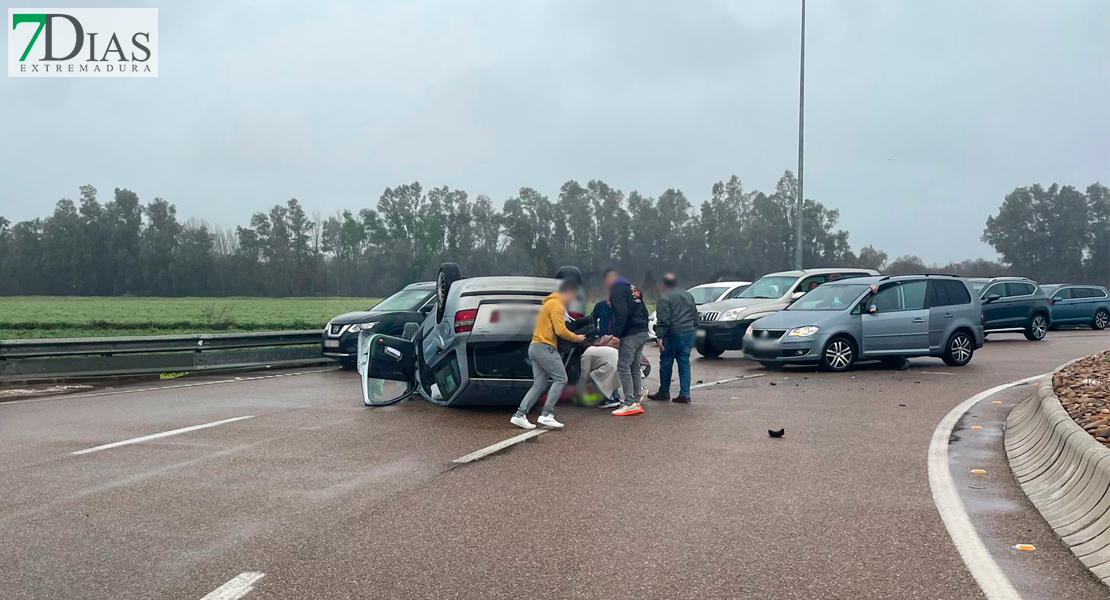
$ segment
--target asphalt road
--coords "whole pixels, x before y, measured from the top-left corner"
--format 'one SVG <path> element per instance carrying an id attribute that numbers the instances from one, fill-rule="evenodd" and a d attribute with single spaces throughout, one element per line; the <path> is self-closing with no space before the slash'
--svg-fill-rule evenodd
<path id="1" fill-rule="evenodd" d="M 509 413 L 446 409 L 418 400 L 376 410 L 361 407 L 356 374 L 330 370 L 186 379 L 0 404 L 0 598 L 202 598 L 246 572 L 253 588 L 245 598 L 577 598 L 976 599 L 985 597 L 955 549 L 932 498 L 925 457 L 934 428 L 950 409 L 983 389 L 1039 373 L 1110 346 L 1110 332 L 1067 331 L 1033 344 L 1019 335 L 993 335 L 967 368 L 953 369 L 934 359 L 914 360 L 908 372 L 865 366 L 849 373 L 771 372 L 728 353 L 720 360 L 695 360 L 693 378 L 707 382 L 753 373 L 763 376 L 695 390 L 693 405 L 650 403 L 642 417 L 615 418 L 598 409 L 559 407 L 566 430 L 546 434 L 474 463 L 456 466 L 451 460 L 521 432 L 508 424 Z M 950 467 L 972 521 L 988 550 L 1024 598 L 1106 598 L 1110 595 L 1058 542 L 1012 481 L 1001 449 L 1001 425 L 1009 408 L 1032 393 L 1029 386 L 1008 390 L 970 410 L 952 441 Z M 74 455 L 102 445 L 228 419 L 236 420 L 175 435 Z M 782 427 L 787 436 L 771 440 L 766 429 Z M 1036 544 L 1033 552 L 1014 550 L 1013 545 Z"/>

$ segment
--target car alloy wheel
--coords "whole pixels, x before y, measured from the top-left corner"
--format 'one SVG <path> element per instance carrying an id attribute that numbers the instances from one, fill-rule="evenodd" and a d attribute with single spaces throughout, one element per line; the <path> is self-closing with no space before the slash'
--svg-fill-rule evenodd
<path id="1" fill-rule="evenodd" d="M 1094 320 L 1094 329 L 1099 330 L 1105 329 L 1110 323 L 1110 312 L 1103 310 L 1099 310 L 1096 314 Z"/>
<path id="2" fill-rule="evenodd" d="M 854 351 L 850 344 L 844 339 L 835 339 L 826 346 L 824 356 L 826 364 L 833 370 L 839 371 L 848 368 L 852 363 L 854 359 Z"/>
<path id="3" fill-rule="evenodd" d="M 1033 339 L 1039 340 L 1045 337 L 1048 329 L 1047 323 L 1044 317 L 1040 315 L 1036 315 L 1033 319 L 1030 325 L 1030 331 Z"/>
<path id="4" fill-rule="evenodd" d="M 958 332 L 952 336 L 948 348 L 947 353 L 942 357 L 945 363 L 950 366 L 962 366 L 968 363 L 971 359 L 974 351 L 972 340 L 966 333 Z"/>

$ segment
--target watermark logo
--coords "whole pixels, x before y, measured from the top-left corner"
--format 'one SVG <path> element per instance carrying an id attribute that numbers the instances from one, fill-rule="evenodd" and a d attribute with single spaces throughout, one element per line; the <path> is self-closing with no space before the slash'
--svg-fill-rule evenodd
<path id="1" fill-rule="evenodd" d="M 8 77 L 158 77 L 158 8 L 42 9 L 13 8 L 8 10 Z"/>

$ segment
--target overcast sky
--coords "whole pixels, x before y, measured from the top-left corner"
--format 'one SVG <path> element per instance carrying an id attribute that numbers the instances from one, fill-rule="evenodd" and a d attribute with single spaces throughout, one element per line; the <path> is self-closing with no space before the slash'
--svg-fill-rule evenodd
<path id="1" fill-rule="evenodd" d="M 771 190 L 784 169 L 797 169 L 799 3 L 786 0 L 442 1 L 314 2 L 176 2 L 160 5 L 160 76 L 155 79 L 0 79 L 0 214 L 14 221 L 47 215 L 61 197 L 77 198 L 79 185 L 92 183 L 107 201 L 114 187 L 133 188 L 145 202 L 159 195 L 176 204 L 181 218 L 195 216 L 225 226 L 247 223 L 250 214 L 292 197 L 325 214 L 373 205 L 384 187 L 417 180 L 426 187 L 446 185 L 501 201 L 528 185 L 554 198 L 562 181 L 601 179 L 620 189 L 656 196 L 670 186 L 682 189 L 695 205 L 707 197 L 712 183 L 737 173 L 747 189 Z M 806 195 L 840 211 L 854 249 L 872 243 L 892 255 L 917 254 L 929 262 L 994 255 L 979 239 L 986 219 L 1013 187 L 1035 183 L 1110 183 L 1110 1 L 1101 0 L 810 0 L 807 21 Z"/>

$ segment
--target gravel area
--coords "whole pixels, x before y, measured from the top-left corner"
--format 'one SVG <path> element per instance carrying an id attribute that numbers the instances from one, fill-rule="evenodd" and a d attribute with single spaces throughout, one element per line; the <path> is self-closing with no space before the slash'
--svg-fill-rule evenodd
<path id="1" fill-rule="evenodd" d="M 1110 447 L 1110 351 L 1088 357 L 1072 363 L 1054 375 L 1053 380 L 1054 391 L 1059 398 L 1063 407 L 1076 422 L 1105 446 Z"/>

